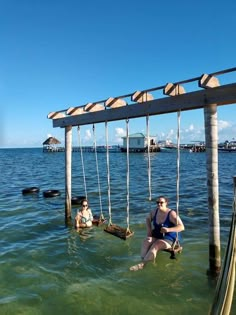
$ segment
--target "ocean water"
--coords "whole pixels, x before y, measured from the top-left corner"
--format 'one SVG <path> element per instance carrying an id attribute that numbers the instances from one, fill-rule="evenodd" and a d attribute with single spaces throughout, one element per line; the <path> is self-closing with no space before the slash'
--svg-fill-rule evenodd
<path id="1" fill-rule="evenodd" d="M 161 314 L 207 314 L 214 297 L 215 282 L 207 277 L 208 261 L 208 222 L 205 153 L 181 153 L 180 180 L 180 215 L 187 229 L 182 233 L 184 251 L 171 261 L 169 254 L 164 252 L 159 253 L 155 263 L 150 263 L 143 271 L 129 272 L 129 267 L 139 261 L 141 243 L 146 234 L 145 225 L 145 217 L 154 206 L 157 195 L 167 195 L 170 199 L 170 207 L 174 209 L 176 200 L 176 153 L 151 153 L 152 187 L 152 201 L 147 200 L 149 195 L 147 165 L 149 157 L 145 154 L 130 154 L 130 229 L 134 231 L 134 235 L 125 241 L 104 232 L 104 226 L 94 227 L 78 232 L 71 226 L 66 226 L 64 218 L 65 166 L 64 153 L 43 153 L 41 148 L 36 149 L 0 149 L 1 186 L 0 201 L 1 234 L 0 275 L 0 314 L 48 315 L 55 314 L 93 314 L 136 315 L 145 313 L 145 315 Z M 230 227 L 233 196 L 233 177 L 236 173 L 236 153 L 219 153 L 219 182 L 220 202 L 221 248 L 223 260 Z M 126 154 L 113 152 L 110 156 L 110 167 L 112 222 L 126 228 Z M 95 159 L 94 153 L 84 153 L 84 165 L 88 197 L 93 214 L 100 214 L 100 208 Z M 73 196 L 85 195 L 81 160 L 79 152 L 73 152 L 72 189 Z M 102 213 L 108 218 L 106 155 L 102 153 L 97 155 L 101 186 L 102 202 Z M 22 188 L 36 186 L 40 188 L 39 194 L 26 196 L 22 195 Z M 52 198 L 43 198 L 43 190 L 58 189 L 62 195 Z M 236 294 L 234 294 L 232 314 L 236 314 Z M 73 219 L 77 208 L 73 205 L 72 215 Z"/>

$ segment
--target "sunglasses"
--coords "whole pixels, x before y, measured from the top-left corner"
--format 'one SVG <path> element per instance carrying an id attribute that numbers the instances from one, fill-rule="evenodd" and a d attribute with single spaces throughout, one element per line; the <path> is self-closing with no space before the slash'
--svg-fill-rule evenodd
<path id="1" fill-rule="evenodd" d="M 87 207 L 89 205 L 82 205 L 82 207 Z"/>
<path id="2" fill-rule="evenodd" d="M 164 204 L 166 202 L 160 201 L 162 202 L 158 201 L 157 204 Z"/>

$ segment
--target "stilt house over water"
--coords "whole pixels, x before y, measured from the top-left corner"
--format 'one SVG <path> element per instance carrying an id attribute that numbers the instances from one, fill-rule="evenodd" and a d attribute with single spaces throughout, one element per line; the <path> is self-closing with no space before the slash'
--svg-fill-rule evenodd
<path id="1" fill-rule="evenodd" d="M 156 137 L 152 136 L 147 137 L 142 133 L 137 133 L 129 135 L 129 152 L 147 152 L 148 150 L 148 143 L 150 152 L 159 152 L 160 150 L 159 146 L 156 143 Z M 123 141 L 123 147 L 121 147 L 121 151 L 124 152 L 128 151 L 127 150 L 127 137 L 122 137 Z"/>

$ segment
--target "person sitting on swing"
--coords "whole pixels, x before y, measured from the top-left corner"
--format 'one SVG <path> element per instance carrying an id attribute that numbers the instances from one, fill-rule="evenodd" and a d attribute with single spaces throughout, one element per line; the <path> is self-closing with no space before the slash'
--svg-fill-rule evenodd
<path id="1" fill-rule="evenodd" d="M 83 199 L 81 202 L 81 209 L 79 209 L 75 218 L 75 228 L 82 228 L 91 227 L 92 225 L 93 217 L 91 209 L 89 208 L 88 201 L 87 199 Z"/>
<path id="2" fill-rule="evenodd" d="M 173 247 L 176 240 L 179 232 L 184 231 L 185 227 L 182 221 L 175 211 L 168 208 L 168 198 L 161 196 L 157 199 L 157 208 L 149 213 L 146 219 L 147 236 L 144 240 L 141 249 L 141 256 L 142 262 L 138 264 L 131 267 L 130 268 L 131 271 L 136 271 L 144 268 L 146 264 L 150 261 L 154 261 L 158 252 L 158 251 L 171 249 Z M 152 227 L 152 222 L 153 224 L 153 230 Z"/>

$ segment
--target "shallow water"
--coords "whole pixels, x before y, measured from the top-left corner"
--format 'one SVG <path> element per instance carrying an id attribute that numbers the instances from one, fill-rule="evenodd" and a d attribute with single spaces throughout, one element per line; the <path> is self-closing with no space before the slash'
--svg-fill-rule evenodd
<path id="1" fill-rule="evenodd" d="M 129 267 L 139 261 L 140 245 L 145 235 L 145 216 L 155 205 L 155 199 L 158 195 L 167 194 L 170 198 L 170 207 L 175 208 L 176 182 L 176 153 L 155 153 L 151 155 L 153 202 L 148 200 L 147 154 L 130 154 L 130 228 L 135 232 L 134 236 L 124 241 L 103 231 L 104 226 L 96 227 L 78 232 L 72 227 L 66 227 L 64 220 L 64 153 L 43 153 L 41 149 L 0 149 L 1 189 L 1 221 L 0 314 L 7 314 L 77 314 L 142 314 L 148 315 L 157 314 L 206 314 L 213 300 L 215 284 L 205 275 L 208 268 L 208 222 L 206 184 L 205 153 L 191 154 L 187 152 L 181 154 L 180 199 L 180 214 L 186 228 L 183 234 L 184 250 L 175 260 L 171 260 L 168 253 L 159 253 L 155 264 L 151 263 L 142 271 L 130 272 Z M 233 192 L 232 176 L 236 174 L 236 154 L 220 153 L 219 158 L 220 210 L 222 250 L 222 259 L 225 250 L 231 219 Z M 126 227 L 126 155 L 121 153 L 111 153 L 110 158 L 112 219 L 113 223 Z M 94 214 L 100 214 L 99 198 L 96 171 L 95 156 L 91 153 L 84 153 L 84 160 L 86 183 L 90 204 Z M 83 175 L 81 167 L 80 154 L 75 152 L 73 156 L 73 170 L 72 187 L 73 195 L 84 195 Z M 104 216 L 108 218 L 106 155 L 101 153 L 98 156 Z M 38 186 L 41 192 L 37 195 L 23 196 L 21 192 L 24 187 Z M 42 192 L 49 189 L 59 189 L 62 195 L 54 198 L 44 198 Z M 231 314 L 236 311 L 235 296 Z M 73 218 L 77 208 L 73 207 Z"/>

